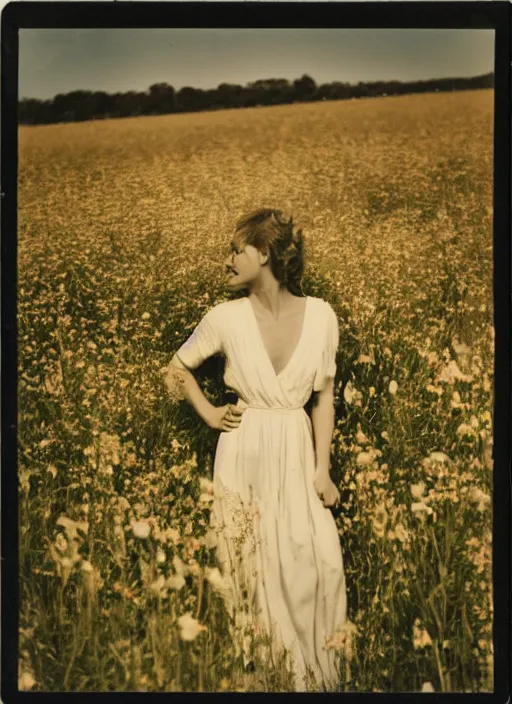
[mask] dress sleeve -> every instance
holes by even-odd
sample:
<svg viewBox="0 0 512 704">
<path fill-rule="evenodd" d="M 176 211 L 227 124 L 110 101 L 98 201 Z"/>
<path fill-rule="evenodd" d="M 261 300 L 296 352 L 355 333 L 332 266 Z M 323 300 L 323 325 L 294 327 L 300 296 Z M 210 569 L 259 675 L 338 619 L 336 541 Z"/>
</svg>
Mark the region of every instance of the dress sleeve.
<svg viewBox="0 0 512 704">
<path fill-rule="evenodd" d="M 181 347 L 177 350 L 176 355 L 183 364 L 189 369 L 195 369 L 201 365 L 206 359 L 222 351 L 222 342 L 218 317 L 214 308 L 203 317 L 190 336 Z"/>
<path fill-rule="evenodd" d="M 339 327 L 337 317 L 331 306 L 327 304 L 326 326 L 322 351 L 319 357 L 319 363 L 314 380 L 313 389 L 315 392 L 322 391 L 325 387 L 329 379 L 333 379 L 336 374 L 336 356 L 339 344 Z"/>
</svg>

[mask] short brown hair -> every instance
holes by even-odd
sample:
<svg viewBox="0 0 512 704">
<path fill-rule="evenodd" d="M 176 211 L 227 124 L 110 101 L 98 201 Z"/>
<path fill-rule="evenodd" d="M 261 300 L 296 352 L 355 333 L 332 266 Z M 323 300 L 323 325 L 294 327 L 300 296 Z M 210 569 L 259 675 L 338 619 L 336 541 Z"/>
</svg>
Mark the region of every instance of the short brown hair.
<svg viewBox="0 0 512 704">
<path fill-rule="evenodd" d="M 304 268 L 304 242 L 301 229 L 296 229 L 292 217 L 286 220 L 281 210 L 271 209 L 260 209 L 251 212 L 240 218 L 236 224 L 235 231 L 245 244 L 250 244 L 269 256 L 269 261 L 272 272 L 281 285 L 286 288 L 294 295 L 303 296 L 302 285 L 302 280 Z"/>
</svg>

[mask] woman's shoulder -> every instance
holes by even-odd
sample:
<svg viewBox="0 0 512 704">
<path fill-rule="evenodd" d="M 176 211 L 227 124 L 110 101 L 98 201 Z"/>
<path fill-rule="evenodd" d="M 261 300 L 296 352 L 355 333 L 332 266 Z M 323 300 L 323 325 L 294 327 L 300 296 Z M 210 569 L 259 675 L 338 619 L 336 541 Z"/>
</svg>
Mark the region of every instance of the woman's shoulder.
<svg viewBox="0 0 512 704">
<path fill-rule="evenodd" d="M 241 299 L 228 300 L 219 302 L 212 306 L 204 316 L 209 318 L 210 321 L 220 322 L 224 319 L 230 319 L 232 316 L 235 310 L 240 309 L 245 299 L 241 297 Z"/>
<path fill-rule="evenodd" d="M 317 297 L 312 296 L 308 296 L 313 306 L 319 311 L 323 311 L 327 315 L 335 315 L 334 309 L 330 303 L 324 299 Z"/>
</svg>

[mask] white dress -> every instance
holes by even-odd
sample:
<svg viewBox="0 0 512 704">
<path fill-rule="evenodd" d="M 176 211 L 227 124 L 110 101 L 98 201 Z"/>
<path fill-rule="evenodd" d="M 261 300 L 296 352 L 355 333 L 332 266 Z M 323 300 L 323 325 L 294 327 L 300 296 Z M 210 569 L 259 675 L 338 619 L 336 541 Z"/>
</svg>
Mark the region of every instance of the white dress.
<svg viewBox="0 0 512 704">
<path fill-rule="evenodd" d="M 184 365 L 193 370 L 214 353 L 222 353 L 226 360 L 224 382 L 239 395 L 239 404 L 246 409 L 237 430 L 220 433 L 214 464 L 214 495 L 210 523 L 217 536 L 217 556 L 226 586 L 224 594 L 229 611 L 240 629 L 270 634 L 271 647 L 265 654 L 290 653 L 295 690 L 304 691 L 306 672 L 329 686 L 338 683 L 333 651 L 324 648 L 326 637 L 343 628 L 346 617 L 346 589 L 342 555 L 337 528 L 330 510 L 324 507 L 314 488 L 315 459 L 311 421 L 304 408 L 313 391 L 320 391 L 336 371 L 335 358 L 338 342 L 338 325 L 336 315 L 330 305 L 321 299 L 308 296 L 306 302 L 302 333 L 291 358 L 283 370 L 276 374 L 263 342 L 253 307 L 248 298 L 221 303 L 209 311 L 177 353 Z"/>
</svg>

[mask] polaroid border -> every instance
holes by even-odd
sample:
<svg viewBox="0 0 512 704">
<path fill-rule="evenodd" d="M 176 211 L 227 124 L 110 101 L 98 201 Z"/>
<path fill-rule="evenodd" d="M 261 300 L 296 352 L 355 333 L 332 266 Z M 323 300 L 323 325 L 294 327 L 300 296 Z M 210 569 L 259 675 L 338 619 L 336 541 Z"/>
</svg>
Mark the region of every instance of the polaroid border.
<svg viewBox="0 0 512 704">
<path fill-rule="evenodd" d="M 2 583 L 1 605 L 2 627 L 1 698 L 7 704 L 29 700 L 41 702 L 67 701 L 70 696 L 82 702 L 104 698 L 129 702 L 158 697 L 158 693 L 18 692 L 17 684 L 19 576 L 18 571 L 17 396 L 17 328 L 16 307 L 17 285 L 17 125 L 19 29 L 28 28 L 244 28 L 248 27 L 273 28 L 321 27 L 356 28 L 494 29 L 495 33 L 494 216 L 493 226 L 495 355 L 493 534 L 495 689 L 493 693 L 462 694 L 458 693 L 429 694 L 429 702 L 470 702 L 504 704 L 510 700 L 512 689 L 509 654 L 512 650 L 511 633 L 511 441 L 511 147 L 511 34 L 512 6 L 506 1 L 457 0 L 452 2 L 199 2 L 11 2 L 2 10 L 1 45 L 1 142 L 2 290 L 1 313 L 2 348 L 2 445 L 1 449 L 2 473 L 1 547 Z M 421 693 L 404 692 L 375 694 L 365 692 L 342 695 L 346 700 L 404 702 L 425 701 Z M 172 693 L 171 697 L 180 702 L 202 694 L 198 693 Z M 226 693 L 206 693 L 222 697 Z"/>
</svg>

